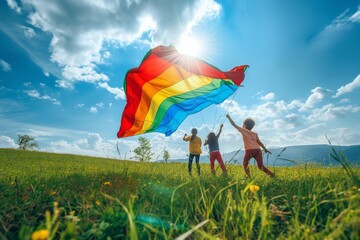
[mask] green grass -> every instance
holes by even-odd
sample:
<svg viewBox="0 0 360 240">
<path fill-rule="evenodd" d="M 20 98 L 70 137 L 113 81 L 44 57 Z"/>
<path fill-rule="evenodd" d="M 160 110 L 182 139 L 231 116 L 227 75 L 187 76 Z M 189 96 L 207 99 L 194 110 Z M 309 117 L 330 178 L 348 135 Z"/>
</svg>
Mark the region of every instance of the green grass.
<svg viewBox="0 0 360 240">
<path fill-rule="evenodd" d="M 357 239 L 360 235 L 360 189 L 359 182 L 360 170 L 351 166 L 332 168 L 312 166 L 276 167 L 276 178 L 272 179 L 254 167 L 251 168 L 253 179 L 246 179 L 241 165 L 227 165 L 229 174 L 224 178 L 218 169 L 217 176 L 211 176 L 209 164 L 201 164 L 202 175 L 191 177 L 187 174 L 187 164 L 175 163 L 142 163 L 72 155 L 57 154 L 7 149 L 0 149 L 0 239 L 31 239 L 32 234 L 38 230 L 48 229 L 49 239 L 175 239 L 234 239 Z M 248 189 L 252 185 L 259 185 L 259 191 L 253 193 Z"/>
</svg>

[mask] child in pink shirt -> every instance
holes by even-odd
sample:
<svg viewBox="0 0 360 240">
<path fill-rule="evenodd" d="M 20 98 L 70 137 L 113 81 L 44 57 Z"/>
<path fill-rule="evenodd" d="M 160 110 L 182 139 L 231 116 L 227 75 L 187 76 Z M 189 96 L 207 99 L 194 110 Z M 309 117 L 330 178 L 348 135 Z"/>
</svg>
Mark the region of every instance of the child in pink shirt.
<svg viewBox="0 0 360 240">
<path fill-rule="evenodd" d="M 244 143 L 245 153 L 244 157 L 243 164 L 245 171 L 246 176 L 250 178 L 250 172 L 248 164 L 252 157 L 256 160 L 258 168 L 263 171 L 270 176 L 274 178 L 274 174 L 267 168 L 263 164 L 263 160 L 262 153 L 260 147 L 267 153 L 271 153 L 263 144 L 260 140 L 257 133 L 251 131 L 255 124 L 254 120 L 250 118 L 245 119 L 242 127 L 237 126 L 228 113 L 226 116 L 230 122 L 242 135 Z"/>
</svg>

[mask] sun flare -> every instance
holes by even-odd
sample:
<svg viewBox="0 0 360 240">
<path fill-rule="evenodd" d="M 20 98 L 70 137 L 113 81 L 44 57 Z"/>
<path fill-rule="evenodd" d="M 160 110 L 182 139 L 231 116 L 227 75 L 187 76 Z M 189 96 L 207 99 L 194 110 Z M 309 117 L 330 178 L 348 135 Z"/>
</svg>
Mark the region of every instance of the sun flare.
<svg viewBox="0 0 360 240">
<path fill-rule="evenodd" d="M 201 54 L 202 50 L 202 46 L 201 41 L 197 38 L 189 36 L 183 36 L 180 40 L 177 46 L 176 46 L 178 51 L 182 54 L 189 55 L 197 57 Z"/>
</svg>

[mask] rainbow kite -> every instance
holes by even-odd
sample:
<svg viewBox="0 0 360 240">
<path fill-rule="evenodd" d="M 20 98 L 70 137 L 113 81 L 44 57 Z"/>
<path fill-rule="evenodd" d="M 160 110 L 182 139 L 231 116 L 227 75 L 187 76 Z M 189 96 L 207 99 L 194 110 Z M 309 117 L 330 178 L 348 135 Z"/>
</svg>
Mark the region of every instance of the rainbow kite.
<svg viewBox="0 0 360 240">
<path fill-rule="evenodd" d="M 222 102 L 237 90 L 244 78 L 244 73 L 248 65 L 238 66 L 227 72 L 223 72 L 207 63 L 193 57 L 179 54 L 174 46 L 158 46 L 148 52 L 139 67 L 131 69 L 127 72 L 124 83 L 127 103 L 124 109 L 122 116 L 120 129 L 117 134 L 119 138 L 131 136 L 149 132 L 160 132 L 169 137 L 178 127 L 188 115 L 198 112 L 212 104 L 217 104 Z"/>
</svg>

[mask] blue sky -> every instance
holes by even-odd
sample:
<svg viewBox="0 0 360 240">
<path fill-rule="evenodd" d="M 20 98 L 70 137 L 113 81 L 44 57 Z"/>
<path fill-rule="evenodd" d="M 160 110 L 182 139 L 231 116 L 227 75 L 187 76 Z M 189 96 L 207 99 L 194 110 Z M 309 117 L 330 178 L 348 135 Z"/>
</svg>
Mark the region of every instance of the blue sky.
<svg viewBox="0 0 360 240">
<path fill-rule="evenodd" d="M 220 122 L 225 123 L 220 142 L 221 151 L 227 152 L 239 149 L 243 146 L 241 137 L 223 117 L 228 112 L 240 126 L 244 118 L 251 117 L 256 121 L 255 128 L 264 144 L 269 147 L 280 147 L 292 145 L 327 144 L 326 136 L 336 145 L 349 145 L 360 144 L 360 89 L 360 2 L 327 0 L 312 1 L 258 0 L 220 1 L 208 0 L 166 1 L 162 0 L 144 1 L 73 1 L 69 0 L 44 2 L 33 0 L 9 0 L 0 2 L 0 147 L 16 147 L 17 134 L 27 134 L 36 138 L 42 151 L 122 158 L 132 157 L 132 152 L 138 145 L 138 136 L 121 139 L 116 138 L 122 112 L 126 103 L 123 87 L 124 75 L 128 69 L 138 66 L 146 52 L 154 46 L 173 44 L 185 53 L 190 53 L 225 71 L 237 65 L 250 65 L 242 88 L 220 105 L 215 105 L 187 118 L 170 138 L 158 133 L 142 135 L 150 139 L 156 158 L 162 158 L 163 149 L 169 150 L 171 158 L 186 157 L 188 145 L 181 138 L 186 131 L 189 135 L 191 127 L 198 128 L 200 137 L 204 140 L 209 131 L 218 129 Z M 191 44 L 187 43 L 182 39 L 191 39 Z M 121 156 L 116 151 L 118 144 Z"/>
</svg>

